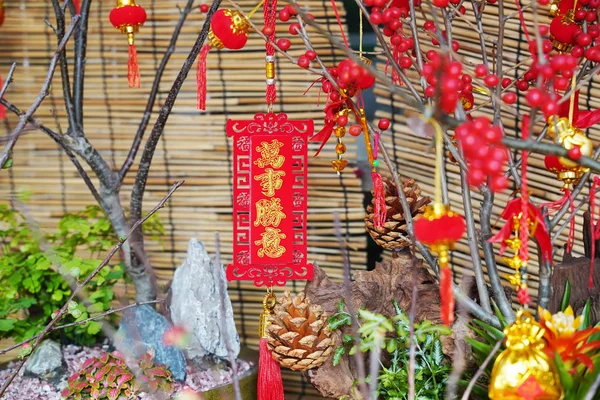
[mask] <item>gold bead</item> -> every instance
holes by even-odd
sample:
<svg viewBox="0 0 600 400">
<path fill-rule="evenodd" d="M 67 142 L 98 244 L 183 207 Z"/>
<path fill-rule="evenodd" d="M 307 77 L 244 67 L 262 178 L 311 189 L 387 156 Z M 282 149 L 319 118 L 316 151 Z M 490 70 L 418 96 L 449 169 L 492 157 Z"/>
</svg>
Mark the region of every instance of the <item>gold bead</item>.
<svg viewBox="0 0 600 400">
<path fill-rule="evenodd" d="M 347 160 L 339 159 L 337 160 L 332 161 L 332 166 L 335 171 L 339 172 L 343 171 L 348 164 L 348 162 Z"/>
<path fill-rule="evenodd" d="M 336 128 L 335 127 L 334 133 L 335 137 L 340 138 L 344 137 L 346 133 L 346 128 L 341 126 Z"/>
<path fill-rule="evenodd" d="M 346 151 L 346 146 L 342 143 L 338 143 L 335 148 L 336 154 L 344 154 Z"/>
</svg>

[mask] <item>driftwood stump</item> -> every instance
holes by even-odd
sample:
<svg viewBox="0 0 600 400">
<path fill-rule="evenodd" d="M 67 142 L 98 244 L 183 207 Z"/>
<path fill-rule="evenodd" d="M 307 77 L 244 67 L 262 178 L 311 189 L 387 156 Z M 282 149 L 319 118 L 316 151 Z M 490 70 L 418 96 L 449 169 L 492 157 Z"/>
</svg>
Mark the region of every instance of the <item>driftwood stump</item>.
<svg viewBox="0 0 600 400">
<path fill-rule="evenodd" d="M 587 300 L 591 299 L 591 321 L 594 325 L 600 318 L 600 240 L 596 240 L 595 246 L 594 267 L 592 272 L 593 284 L 591 288 L 589 284 L 591 260 L 592 256 L 592 237 L 590 231 L 590 221 L 589 212 L 584 212 L 583 236 L 585 253 L 585 257 L 574 257 L 565 251 L 562 262 L 554 268 L 551 281 L 552 294 L 550 298 L 549 308 L 552 313 L 560 311 L 566 282 L 569 281 L 571 285 L 570 305 L 578 315 L 584 306 Z"/>
<path fill-rule="evenodd" d="M 355 273 L 351 284 L 352 304 L 355 310 L 362 308 L 391 317 L 395 315 L 392 299 L 399 303 L 401 309 L 408 313 L 410 309 L 413 284 L 413 274 L 416 274 L 416 285 L 418 293 L 416 320 L 421 321 L 427 319 L 436 324 L 441 324 L 439 288 L 435 278 L 429 273 L 420 260 L 412 260 L 409 252 L 403 252 L 390 262 L 379 263 L 373 271 L 360 271 Z M 353 383 L 358 377 L 353 357 L 345 355 L 338 366 L 333 367 L 331 359 L 319 368 L 309 370 L 306 374 L 307 379 L 323 396 L 336 398 L 353 393 Z M 305 293 L 312 303 L 321 305 L 329 315 L 335 313 L 340 300 L 346 297 L 343 283 L 334 283 L 322 269 L 315 265 L 313 280 L 306 285 Z M 450 337 L 442 337 L 443 348 L 445 355 L 451 355 L 454 350 L 454 339 Z M 351 333 L 350 327 L 345 327 L 343 331 L 333 332 L 340 344 L 343 333 Z M 459 323 L 464 324 L 462 317 Z"/>
</svg>

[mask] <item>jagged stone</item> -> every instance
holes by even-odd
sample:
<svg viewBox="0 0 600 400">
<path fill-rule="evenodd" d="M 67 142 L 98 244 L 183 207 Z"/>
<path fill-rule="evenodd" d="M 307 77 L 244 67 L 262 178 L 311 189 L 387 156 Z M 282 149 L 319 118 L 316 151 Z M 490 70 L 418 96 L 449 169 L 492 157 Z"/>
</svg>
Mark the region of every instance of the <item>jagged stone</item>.
<svg viewBox="0 0 600 400">
<path fill-rule="evenodd" d="M 62 352 L 60 344 L 51 340 L 45 340 L 31 355 L 24 366 L 24 374 L 27 376 L 34 376 L 53 383 L 59 382 L 67 373 L 67 366 L 62 354 Z"/>
</svg>

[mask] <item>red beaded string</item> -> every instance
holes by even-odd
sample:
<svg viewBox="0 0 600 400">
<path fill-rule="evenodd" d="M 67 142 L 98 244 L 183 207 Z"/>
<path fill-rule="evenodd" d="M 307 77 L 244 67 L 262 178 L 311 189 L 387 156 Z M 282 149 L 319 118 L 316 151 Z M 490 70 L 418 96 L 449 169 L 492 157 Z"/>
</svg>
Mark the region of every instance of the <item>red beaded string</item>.
<svg viewBox="0 0 600 400">
<path fill-rule="evenodd" d="M 266 63 L 274 63 L 275 59 L 274 56 L 275 50 L 271 43 L 275 43 L 276 25 L 277 0 L 265 0 L 264 5 L 264 33 L 269 40 L 266 43 Z M 269 106 L 273 105 L 276 99 L 276 92 L 275 79 L 273 78 L 267 77 L 266 97 L 266 101 Z"/>
</svg>

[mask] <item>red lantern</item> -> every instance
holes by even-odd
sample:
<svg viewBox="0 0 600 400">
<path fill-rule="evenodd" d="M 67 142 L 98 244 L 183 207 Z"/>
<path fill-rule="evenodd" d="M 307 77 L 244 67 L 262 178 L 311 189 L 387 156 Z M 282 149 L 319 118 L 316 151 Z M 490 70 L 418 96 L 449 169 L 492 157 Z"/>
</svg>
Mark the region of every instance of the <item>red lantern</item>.
<svg viewBox="0 0 600 400">
<path fill-rule="evenodd" d="M 140 74 L 136 48 L 134 42 L 134 34 L 138 32 L 140 27 L 146 22 L 147 16 L 144 8 L 136 4 L 134 0 L 117 0 L 117 5 L 111 12 L 109 17 L 112 25 L 123 33 L 127 35 L 129 46 L 128 77 L 129 87 L 140 87 Z"/>
<path fill-rule="evenodd" d="M 440 312 L 442 321 L 445 325 L 450 326 L 454 319 L 454 303 L 452 273 L 449 262 L 449 251 L 453 248 L 456 241 L 460 240 L 466 229 L 464 217 L 449 210 L 449 206 L 441 203 L 436 203 L 428 207 L 422 217 L 414 222 L 414 234 L 416 239 L 430 247 L 432 251 L 438 253 L 438 262 L 440 269 L 440 288 L 441 308 Z"/>
<path fill-rule="evenodd" d="M 554 48 L 558 51 L 568 51 L 575 43 L 575 36 L 581 32 L 581 27 L 566 15 L 556 17 L 551 23 L 549 28 L 552 39 Z"/>
<path fill-rule="evenodd" d="M 238 50 L 243 48 L 246 44 L 248 39 L 249 25 L 247 18 L 237 11 L 228 9 L 222 9 L 216 11 L 213 15 L 211 22 L 211 27 L 208 36 L 209 43 L 204 46 L 201 51 L 199 57 L 197 75 L 197 84 L 198 90 L 197 97 L 198 109 L 202 110 L 206 110 L 206 60 L 209 50 L 213 47 L 219 49 L 226 48 L 232 50 Z"/>
</svg>

